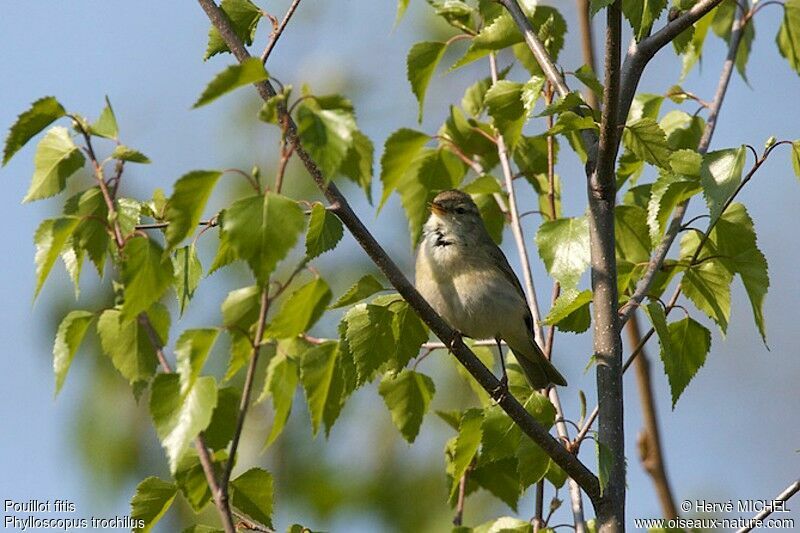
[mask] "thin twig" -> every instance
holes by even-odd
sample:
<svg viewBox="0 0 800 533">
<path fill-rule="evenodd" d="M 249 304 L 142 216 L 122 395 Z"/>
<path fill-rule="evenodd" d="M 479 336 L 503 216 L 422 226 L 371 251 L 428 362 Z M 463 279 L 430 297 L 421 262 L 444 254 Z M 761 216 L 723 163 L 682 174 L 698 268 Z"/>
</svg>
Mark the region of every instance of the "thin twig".
<svg viewBox="0 0 800 533">
<path fill-rule="evenodd" d="M 261 63 L 265 65 L 272 51 L 287 25 L 298 6 L 301 0 L 294 0 L 287 11 L 283 19 L 277 29 L 272 32 L 267 46 L 261 56 Z"/>
<path fill-rule="evenodd" d="M 771 500 L 773 505 L 765 505 L 765 508 L 750 520 L 748 526 L 738 530 L 737 533 L 747 533 L 756 527 L 762 527 L 759 522 L 780 508 L 774 504 L 780 502 L 785 503 L 797 493 L 800 492 L 800 478 L 791 484 L 782 492 L 777 496 Z"/>
<path fill-rule="evenodd" d="M 228 505 L 228 486 L 235 461 L 239 443 L 246 416 L 249 408 L 253 384 L 265 327 L 266 318 L 270 305 L 268 290 L 268 284 L 265 284 L 261 291 L 258 321 L 256 327 L 256 333 L 241 397 L 235 430 L 231 442 L 228 460 L 226 462 L 220 482 L 220 500 Z"/>
<path fill-rule="evenodd" d="M 466 489 L 467 478 L 469 470 L 469 467 L 461 477 L 459 481 L 458 496 L 456 506 L 456 512 L 452 522 L 456 526 L 462 526 L 464 507 L 465 503 Z"/>
<path fill-rule="evenodd" d="M 641 464 L 651 477 L 661 506 L 664 518 L 673 519 L 678 517 L 678 512 L 665 464 L 662 443 L 650 373 L 650 361 L 646 354 L 642 351 L 636 360 L 636 373 L 644 428 L 637 439 Z M 631 345 L 637 345 L 641 343 L 641 332 L 639 327 L 637 315 L 633 314 L 626 326 Z"/>
<path fill-rule="evenodd" d="M 519 427 L 529 437 L 570 476 L 574 477 L 594 503 L 600 502 L 600 491 L 599 480 L 581 461 L 570 453 L 540 425 L 512 395 L 499 393 L 499 382 L 493 374 L 455 334 L 454 330 L 431 308 L 387 254 L 352 209 L 335 184 L 328 182 L 310 155 L 303 147 L 298 138 L 296 126 L 284 106 L 279 104 L 278 113 L 288 125 L 288 138 L 305 167 L 330 204 L 337 206 L 331 211 L 338 216 L 364 250 L 403 297 L 437 337 L 451 346 L 452 353 L 486 391 L 493 395 L 501 407 Z M 197 0 L 238 61 L 243 61 L 250 56 L 223 13 L 213 0 Z M 277 94 L 268 79 L 254 84 L 261 98 L 266 100 Z"/>
</svg>

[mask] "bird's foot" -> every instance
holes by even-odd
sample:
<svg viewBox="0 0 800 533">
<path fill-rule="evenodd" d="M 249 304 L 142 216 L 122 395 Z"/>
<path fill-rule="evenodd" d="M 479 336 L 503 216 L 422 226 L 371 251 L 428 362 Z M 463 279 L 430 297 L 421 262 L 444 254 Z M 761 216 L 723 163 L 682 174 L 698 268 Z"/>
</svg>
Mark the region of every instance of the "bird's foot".
<svg viewBox="0 0 800 533">
<path fill-rule="evenodd" d="M 454 330 L 453 336 L 448 345 L 448 349 L 452 354 L 454 347 L 458 344 L 463 343 L 463 335 L 460 331 Z"/>
<path fill-rule="evenodd" d="M 503 375 L 500 380 L 498 386 L 492 391 L 491 395 L 495 402 L 497 404 L 501 403 L 509 393 L 508 379 L 508 375 Z"/>
</svg>

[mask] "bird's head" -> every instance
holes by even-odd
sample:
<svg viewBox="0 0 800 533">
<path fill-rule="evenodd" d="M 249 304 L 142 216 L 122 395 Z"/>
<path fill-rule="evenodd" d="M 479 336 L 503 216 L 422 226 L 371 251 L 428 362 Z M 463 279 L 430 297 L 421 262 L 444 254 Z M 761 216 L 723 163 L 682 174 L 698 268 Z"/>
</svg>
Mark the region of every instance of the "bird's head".
<svg viewBox="0 0 800 533">
<path fill-rule="evenodd" d="M 431 213 L 446 221 L 453 222 L 461 222 L 475 219 L 480 220 L 480 216 L 478 208 L 470 196 L 470 195 L 458 190 L 454 189 L 444 191 L 438 194 L 433 200 L 430 205 Z"/>
</svg>

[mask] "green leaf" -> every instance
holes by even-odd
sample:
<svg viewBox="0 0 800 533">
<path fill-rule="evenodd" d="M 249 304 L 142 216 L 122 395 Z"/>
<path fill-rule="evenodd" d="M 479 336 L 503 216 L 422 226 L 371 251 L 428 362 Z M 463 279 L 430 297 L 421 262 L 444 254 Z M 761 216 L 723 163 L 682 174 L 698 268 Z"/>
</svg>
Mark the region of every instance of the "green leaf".
<svg viewBox="0 0 800 533">
<path fill-rule="evenodd" d="M 395 27 L 400 22 L 404 15 L 407 9 L 410 0 L 398 0 L 397 5 L 395 23 Z"/>
<path fill-rule="evenodd" d="M 282 305 L 280 310 L 267 327 L 264 335 L 269 338 L 284 338 L 293 337 L 310 329 L 322 315 L 331 299 L 332 294 L 328 285 L 323 279 L 318 277 L 296 290 Z"/>
<path fill-rule="evenodd" d="M 468 409 L 462 416 L 459 424 L 458 435 L 449 441 L 446 446 L 446 470 L 453 482 L 451 489 L 450 496 L 454 494 L 458 487 L 460 479 L 475 457 L 481 442 L 482 432 L 483 412 L 478 409 Z"/>
<path fill-rule="evenodd" d="M 124 320 L 132 319 L 158 301 L 174 280 L 172 262 L 168 256 L 164 256 L 163 250 L 159 244 L 149 238 L 137 236 L 127 241 L 122 251 L 124 257 L 121 270 L 121 279 L 124 286 L 124 293 L 125 299 L 121 311 L 121 315 Z"/>
<path fill-rule="evenodd" d="M 591 116 L 581 116 L 571 111 L 566 111 L 560 114 L 553 127 L 546 131 L 547 135 L 553 135 L 579 131 L 587 129 L 596 130 L 599 128 Z"/>
<path fill-rule="evenodd" d="M 255 285 L 231 291 L 226 297 L 221 306 L 221 311 L 223 318 L 223 324 L 227 327 L 237 326 L 241 329 L 245 330 L 249 330 L 251 325 L 257 318 L 259 310 L 261 290 L 258 286 Z"/>
<path fill-rule="evenodd" d="M 789 63 L 794 70 L 800 74 L 800 0 L 786 0 L 783 5 L 784 7 L 784 16 L 778 33 L 776 37 L 776 42 L 780 53 Z"/>
<path fill-rule="evenodd" d="M 324 420 L 326 427 L 326 435 L 330 430 L 341 407 L 336 387 L 337 373 L 336 365 L 341 355 L 338 342 L 329 341 L 314 347 L 304 353 L 300 364 L 300 377 L 306 396 L 308 407 L 311 417 L 313 435 L 317 434 L 320 425 Z"/>
<path fill-rule="evenodd" d="M 102 274 L 108 250 L 109 236 L 104 222 L 107 218 L 108 210 L 101 191 L 98 187 L 94 187 L 70 197 L 66 202 L 64 208 L 64 214 L 82 218 L 81 222 L 74 231 L 71 240 L 72 248 L 78 250 L 75 254 L 80 255 L 81 251 L 85 251 L 101 276 Z"/>
<path fill-rule="evenodd" d="M 428 338 L 428 332 L 423 323 L 408 303 L 398 298 L 389 304 L 389 309 L 393 312 L 392 325 L 392 330 L 394 337 L 394 347 L 390 367 L 398 372 L 414 357 L 418 354 L 422 345 Z"/>
<path fill-rule="evenodd" d="M 131 520 L 136 522 L 140 520 L 144 523 L 144 527 L 132 529 L 138 533 L 148 533 L 152 528 L 163 516 L 169 508 L 177 492 L 177 487 L 173 484 L 152 476 L 145 479 L 137 486 L 135 494 L 131 501 L 131 511 L 130 516 Z"/>
<path fill-rule="evenodd" d="M 34 298 L 37 297 L 55 262 L 73 233 L 80 223 L 80 219 L 75 217 L 62 217 L 54 219 L 46 219 L 39 226 L 34 234 L 36 273 L 37 279 Z"/>
<path fill-rule="evenodd" d="M 677 174 L 661 172 L 651 189 L 648 205 L 648 214 L 647 221 L 650 231 L 651 242 L 659 242 L 666 226 L 667 220 L 676 206 L 702 190 L 697 179 Z"/>
<path fill-rule="evenodd" d="M 334 303 L 330 308 L 340 308 L 360 301 L 382 290 L 383 286 L 373 275 L 364 275 L 340 297 Z"/>
<path fill-rule="evenodd" d="M 55 97 L 49 96 L 35 101 L 30 108 L 20 115 L 10 129 L 5 142 L 3 158 L 3 166 L 33 137 L 53 122 L 67 113 Z"/>
<path fill-rule="evenodd" d="M 419 105 L 418 120 L 421 124 L 423 113 L 423 109 L 425 94 L 428 84 L 448 45 L 443 42 L 424 42 L 416 43 L 410 50 L 407 57 L 407 77 L 411 85 L 412 91 L 417 98 Z"/>
<path fill-rule="evenodd" d="M 502 188 L 495 177 L 488 175 L 483 175 L 462 187 L 462 191 L 470 195 L 493 194 L 502 192 Z"/>
<path fill-rule="evenodd" d="M 66 187 L 66 180 L 77 171 L 83 167 L 85 159 L 79 148 L 75 145 L 66 128 L 62 127 L 55 127 L 49 130 L 37 146 L 34 162 L 34 172 L 29 190 L 22 202 L 27 202 L 43 199 L 56 195 Z"/>
<path fill-rule="evenodd" d="M 560 331 L 570 331 L 576 333 L 580 333 L 587 330 L 591 321 L 589 309 L 589 304 L 592 300 L 592 294 L 590 290 L 579 291 L 574 288 L 569 288 L 562 291 L 545 319 L 545 323 L 549 325 L 556 325 Z"/>
<path fill-rule="evenodd" d="M 574 288 L 577 284 L 590 261 L 588 220 L 584 217 L 577 217 L 546 221 L 542 223 L 536 235 L 536 241 L 540 255 L 549 274 L 560 282 L 563 288 Z"/>
<path fill-rule="evenodd" d="M 665 133 L 654 119 L 645 117 L 628 124 L 625 128 L 623 134 L 623 140 L 626 147 L 642 159 L 650 163 L 665 169 L 669 169 L 669 159 L 671 154 L 671 150 L 667 144 Z"/>
<path fill-rule="evenodd" d="M 383 192 L 378 208 L 379 212 L 393 191 L 397 188 L 415 158 L 422 148 L 430 139 L 427 134 L 406 128 L 401 128 L 390 135 L 384 146 L 384 152 L 381 158 L 381 179 L 383 186 Z"/>
<path fill-rule="evenodd" d="M 117 216 L 117 222 L 124 238 L 132 235 L 135 230 L 135 226 L 140 223 L 143 204 L 131 198 L 117 198 L 114 203 Z"/>
<path fill-rule="evenodd" d="M 211 421 L 204 432 L 204 438 L 207 446 L 213 450 L 224 450 L 233 437 L 236 428 L 240 402 L 240 392 L 238 388 L 234 387 L 225 387 L 218 390 L 217 404 L 212 415 Z"/>
<path fill-rule="evenodd" d="M 180 376 L 176 374 L 158 374 L 152 384 L 150 403 L 150 411 L 158 435 L 169 459 L 170 471 L 174 473 L 180 460 L 183 456 L 192 440 L 209 425 L 217 400 L 217 388 L 213 377 L 207 376 L 198 378 L 192 387 L 181 394 Z"/>
<path fill-rule="evenodd" d="M 286 354 L 280 351 L 270 359 L 264 384 L 264 388 L 258 400 L 263 401 L 267 396 L 271 397 L 274 411 L 271 430 L 264 446 L 270 446 L 282 432 L 290 415 L 294 394 L 298 384 L 299 371 L 297 362 Z"/>
<path fill-rule="evenodd" d="M 487 92 L 485 98 L 485 104 L 496 128 L 503 135 L 511 150 L 515 146 L 521 135 L 522 128 L 527 118 L 527 113 L 522 98 L 523 84 L 504 80 L 498 80 Z"/>
<path fill-rule="evenodd" d="M 590 14 L 593 18 L 599 11 L 608 6 L 614 3 L 615 0 L 591 0 L 590 5 Z"/>
<path fill-rule="evenodd" d="M 674 173 L 695 177 L 699 177 L 701 171 L 703 156 L 699 153 L 693 150 L 687 149 L 682 149 L 673 152 L 670 158 L 670 165 Z"/>
<path fill-rule="evenodd" d="M 358 304 L 350 309 L 343 319 L 346 324 L 346 339 L 353 356 L 358 373 L 358 380 L 359 384 L 369 381 L 380 366 L 389 361 L 395 349 L 395 341 L 392 326 L 394 315 L 388 308 L 374 305 Z"/>
<path fill-rule="evenodd" d="M 667 136 L 667 143 L 670 148 L 674 150 L 688 149 L 693 151 L 697 150 L 700 141 L 705 127 L 705 122 L 701 117 L 689 114 L 679 110 L 674 110 L 669 112 L 663 117 L 659 123 Z"/>
<path fill-rule="evenodd" d="M 700 174 L 700 182 L 703 187 L 703 192 L 710 211 L 712 222 L 718 218 L 725 203 L 738 187 L 741 181 L 747 151 L 743 145 L 736 149 L 727 149 L 708 153 L 704 158 Z"/>
<path fill-rule="evenodd" d="M 405 368 L 397 375 L 387 374 L 381 382 L 379 392 L 391 413 L 394 424 L 409 443 L 413 443 L 419 431 L 424 416 L 428 409 L 432 398 L 435 392 L 434 382 L 428 376 Z"/>
<path fill-rule="evenodd" d="M 253 353 L 252 342 L 248 335 L 237 329 L 229 329 L 228 331 L 230 338 L 230 355 L 223 382 L 230 381 L 249 360 Z M 271 348 L 269 346 L 264 348 Z"/>
<path fill-rule="evenodd" d="M 739 274 L 751 303 L 755 321 L 764 342 L 766 343 L 765 326 L 763 312 L 763 303 L 769 287 L 768 267 L 766 259 L 757 246 L 756 237 L 752 221 L 743 205 L 733 202 L 717 222 L 703 250 L 699 256 L 699 260 L 716 261 L 725 267 L 730 275 Z M 680 245 L 693 253 L 700 241 L 696 232 L 688 233 Z"/>
<path fill-rule="evenodd" d="M 252 468 L 231 482 L 233 491 L 232 503 L 235 508 L 259 523 L 272 528 L 271 518 L 273 503 L 273 478 L 269 473 L 259 468 Z"/>
<path fill-rule="evenodd" d="M 484 101 L 486 92 L 492 84 L 491 78 L 487 77 L 477 81 L 468 87 L 463 96 L 461 102 L 461 107 L 473 117 L 477 117 L 484 111 Z"/>
<path fill-rule="evenodd" d="M 95 315 L 89 311 L 73 310 L 68 313 L 61 322 L 57 331 L 53 348 L 53 368 L 56 382 L 55 387 L 55 395 L 60 392 L 73 359 L 87 330 Z"/>
<path fill-rule="evenodd" d="M 317 164 L 326 180 L 332 179 L 344 162 L 349 152 L 354 145 L 354 132 L 358 132 L 351 102 L 336 95 L 324 97 L 312 97 L 301 101 L 296 112 L 298 134 L 303 145 L 309 152 Z"/>
<path fill-rule="evenodd" d="M 181 389 L 181 394 L 185 394 L 193 387 L 201 372 L 204 365 L 219 334 L 219 330 L 211 328 L 203 329 L 189 329 L 183 332 L 177 341 L 175 349 L 177 371 L 180 375 Z"/>
<path fill-rule="evenodd" d="M 629 124 L 639 121 L 643 118 L 647 118 L 657 120 L 665 96 L 657 94 L 645 93 L 640 93 L 635 96 L 632 102 L 627 119 L 626 123 Z"/>
<path fill-rule="evenodd" d="M 693 29 L 692 39 L 687 47 L 683 57 L 683 63 L 681 75 L 681 80 L 685 79 L 688 74 L 701 57 L 703 48 L 707 34 L 714 17 L 710 14 L 703 17 L 694 24 Z"/>
<path fill-rule="evenodd" d="M 496 131 L 491 124 L 467 118 L 458 107 L 450 106 L 450 115 L 439 131 L 440 146 L 454 152 L 458 149 L 469 158 L 473 159 L 484 168 L 492 168 L 498 164 L 499 160 L 497 146 L 489 138 L 496 136 Z"/>
<path fill-rule="evenodd" d="M 800 140 L 792 142 L 792 153 L 791 157 L 793 170 L 796 177 L 800 180 Z"/>
<path fill-rule="evenodd" d="M 503 11 L 482 28 L 478 35 L 473 38 L 469 48 L 463 57 L 452 66 L 451 70 L 458 68 L 487 55 L 492 51 L 497 51 L 522 42 L 522 36 L 508 12 Z M 566 24 L 563 18 L 557 10 L 548 6 L 537 5 L 531 14 L 527 13 L 528 18 L 551 58 L 556 61 L 559 53 L 564 43 L 564 35 L 566 31 Z M 525 62 L 526 67 L 534 66 L 529 62 Z M 526 50 L 527 56 L 531 53 Z M 541 73 L 537 70 L 534 74 Z"/>
<path fill-rule="evenodd" d="M 226 209 L 220 225 L 236 255 L 247 262 L 260 284 L 265 283 L 279 261 L 285 257 L 288 252 L 294 245 L 305 224 L 305 218 L 302 210 L 295 201 L 283 196 L 268 192 L 263 196 L 257 195 L 237 201 Z"/>
<path fill-rule="evenodd" d="M 726 333 L 730 315 L 730 285 L 734 276 L 720 262 L 714 259 L 708 259 L 697 265 L 691 266 L 686 269 L 680 284 L 682 292 L 694 303 L 696 307 L 717 323 L 722 334 Z M 681 242 L 681 252 L 682 260 L 688 262 L 697 246 L 692 244 L 693 239 L 686 237 L 697 237 L 693 234 L 686 234 Z"/>
<path fill-rule="evenodd" d="M 183 314 L 188 303 L 192 298 L 202 276 L 202 266 L 198 257 L 195 244 L 182 247 L 176 250 L 173 257 L 174 285 L 176 294 L 179 304 L 180 313 Z"/>
<path fill-rule="evenodd" d="M 312 208 L 309 224 L 306 237 L 306 258 L 312 259 L 327 251 L 332 250 L 336 246 L 343 236 L 343 227 L 341 222 L 337 216 L 329 212 L 321 203 L 315 203 Z"/>
<path fill-rule="evenodd" d="M 372 204 L 372 198 L 371 187 L 373 172 L 373 165 L 374 149 L 372 141 L 359 130 L 353 130 L 353 143 L 339 169 L 339 172 L 359 185 L 365 193 L 370 204 Z"/>
<path fill-rule="evenodd" d="M 252 45 L 258 23 L 262 15 L 261 10 L 249 0 L 222 0 L 220 7 L 227 17 L 237 37 L 247 46 Z M 209 31 L 207 49 L 205 53 L 204 60 L 208 59 L 214 55 L 223 52 L 228 52 L 229 50 L 223 39 L 214 26 L 212 25 Z"/>
<path fill-rule="evenodd" d="M 131 383 L 147 380 L 155 374 L 157 362 L 156 351 L 146 330 L 137 320 L 122 320 L 120 311 L 116 309 L 108 309 L 101 314 L 97 324 L 97 331 L 100 338 L 102 350 L 111 360 L 117 370 Z M 148 311 L 148 317 L 162 346 L 166 343 L 169 331 L 170 319 L 168 311 L 161 304 L 155 304 Z"/>
<path fill-rule="evenodd" d="M 117 145 L 114 149 L 111 155 L 112 158 L 123 161 L 144 164 L 148 164 L 151 162 L 149 158 L 139 151 L 124 145 Z"/>
<path fill-rule="evenodd" d="M 587 65 L 583 65 L 573 73 L 575 77 L 593 92 L 599 99 L 602 98 L 603 91 L 603 87 L 596 75 L 591 66 Z"/>
<path fill-rule="evenodd" d="M 517 471 L 520 483 L 523 489 L 542 480 L 547 472 L 550 464 L 550 458 L 544 451 L 529 438 L 522 438 L 516 451 L 517 463 Z"/>
<path fill-rule="evenodd" d="M 268 79 L 268 75 L 264 67 L 259 58 L 250 57 L 246 59 L 239 64 L 233 65 L 228 67 L 217 75 L 207 86 L 201 95 L 192 107 L 197 108 L 205 105 L 213 101 L 219 97 L 231 91 L 240 87 Z"/>
<path fill-rule="evenodd" d="M 567 94 L 562 98 L 557 98 L 554 102 L 550 104 L 541 112 L 536 117 L 552 116 L 567 111 L 571 111 L 583 105 L 586 105 L 580 93 L 574 91 Z"/>
<path fill-rule="evenodd" d="M 688 317 L 668 325 L 671 350 L 665 350 L 662 343 L 661 356 L 670 385 L 672 393 L 672 405 L 673 409 L 680 396 L 699 369 L 703 366 L 711 344 L 711 336 L 709 331 L 699 323 Z M 663 342 L 660 336 L 658 341 Z"/>
<path fill-rule="evenodd" d="M 103 109 L 100 116 L 96 122 L 91 125 L 89 130 L 91 134 L 110 139 L 118 139 L 118 127 L 115 115 L 108 96 L 106 96 L 105 99 L 106 104 Z"/>
<path fill-rule="evenodd" d="M 166 230 L 166 239 L 168 248 L 172 249 L 196 229 L 204 209 L 214 187 L 222 173 L 218 171 L 193 171 L 184 175 L 176 181 L 173 193 L 166 203 L 165 218 L 169 224 Z"/>
<path fill-rule="evenodd" d="M 615 460 L 614 455 L 610 448 L 599 440 L 595 438 L 598 466 L 598 479 L 600 487 L 601 496 L 608 484 L 612 467 Z"/>
<path fill-rule="evenodd" d="M 615 220 L 615 245 L 617 258 L 633 263 L 644 263 L 649 261 L 652 247 L 647 221 L 647 211 L 640 206 L 618 205 L 615 210 L 614 216 Z"/>
<path fill-rule="evenodd" d="M 649 35 L 652 26 L 666 6 L 666 0 L 622 0 L 622 11 L 625 17 L 630 23 L 637 41 Z"/>
</svg>

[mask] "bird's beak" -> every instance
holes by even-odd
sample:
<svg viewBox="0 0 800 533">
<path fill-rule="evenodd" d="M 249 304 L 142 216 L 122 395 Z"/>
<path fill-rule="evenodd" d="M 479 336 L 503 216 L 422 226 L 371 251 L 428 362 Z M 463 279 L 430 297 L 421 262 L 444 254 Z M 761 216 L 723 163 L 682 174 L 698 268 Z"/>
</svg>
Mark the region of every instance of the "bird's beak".
<svg viewBox="0 0 800 533">
<path fill-rule="evenodd" d="M 431 212 L 437 215 L 443 215 L 445 212 L 444 208 L 439 204 L 435 202 L 431 202 L 429 205 Z"/>
</svg>

